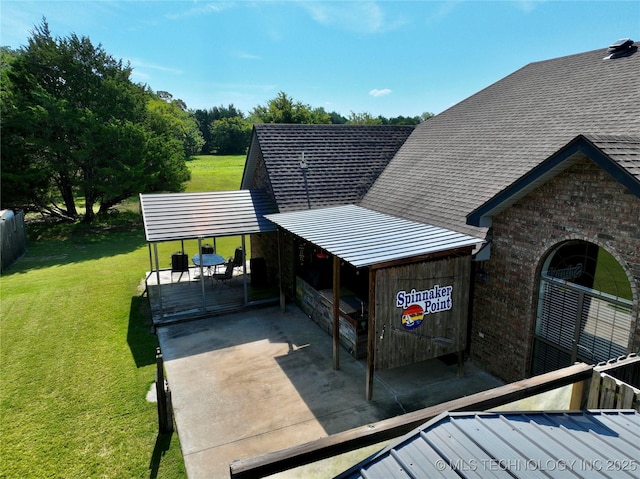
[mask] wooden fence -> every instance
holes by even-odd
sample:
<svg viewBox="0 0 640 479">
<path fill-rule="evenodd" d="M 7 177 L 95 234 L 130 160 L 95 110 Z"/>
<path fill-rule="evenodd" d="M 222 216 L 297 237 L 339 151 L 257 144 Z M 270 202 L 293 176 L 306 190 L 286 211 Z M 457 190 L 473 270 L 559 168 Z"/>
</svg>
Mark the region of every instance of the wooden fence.
<svg viewBox="0 0 640 479">
<path fill-rule="evenodd" d="M 587 409 L 633 409 L 640 412 L 640 390 L 637 386 L 640 375 L 640 357 L 631 354 L 629 357 L 600 366 L 596 366 L 593 371 L 587 404 Z"/>
<path fill-rule="evenodd" d="M 0 219 L 0 243 L 1 267 L 0 272 L 4 272 L 9 267 L 26 252 L 27 244 L 26 231 L 24 223 L 24 211 L 18 211 L 12 217 Z"/>
</svg>

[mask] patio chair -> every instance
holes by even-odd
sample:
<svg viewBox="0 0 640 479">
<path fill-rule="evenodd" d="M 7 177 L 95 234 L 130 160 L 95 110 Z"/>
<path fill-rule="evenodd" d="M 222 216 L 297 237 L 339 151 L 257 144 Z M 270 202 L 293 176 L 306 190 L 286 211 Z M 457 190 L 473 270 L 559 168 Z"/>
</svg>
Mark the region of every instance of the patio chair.
<svg viewBox="0 0 640 479">
<path fill-rule="evenodd" d="M 215 273 L 211 275 L 212 281 L 215 281 L 214 288 L 219 284 L 222 286 L 229 280 L 233 277 L 234 266 L 233 259 L 229 257 L 229 261 L 226 263 L 226 267 L 224 273 Z"/>
<path fill-rule="evenodd" d="M 242 268 L 244 259 L 243 256 L 243 251 L 242 247 L 237 247 L 235 251 L 235 254 L 233 260 L 233 265 L 234 269 L 237 268 Z"/>
<path fill-rule="evenodd" d="M 177 278 L 179 283 L 182 276 L 186 271 L 190 281 L 189 260 L 188 254 L 184 253 L 177 252 L 172 255 L 171 260 L 171 281 L 173 284 L 173 279 L 174 273 L 180 273 L 180 276 Z"/>
</svg>

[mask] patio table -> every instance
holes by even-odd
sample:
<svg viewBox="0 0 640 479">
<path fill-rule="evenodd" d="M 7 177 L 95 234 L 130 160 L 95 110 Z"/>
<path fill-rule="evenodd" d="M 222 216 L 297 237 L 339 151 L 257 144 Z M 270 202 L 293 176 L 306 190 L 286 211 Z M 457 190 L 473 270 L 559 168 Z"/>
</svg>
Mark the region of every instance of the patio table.
<svg viewBox="0 0 640 479">
<path fill-rule="evenodd" d="M 214 254 L 197 254 L 192 257 L 192 261 L 196 267 L 202 267 L 207 269 L 209 275 L 211 275 L 211 269 L 216 267 L 225 263 L 225 258 L 218 254 L 212 253 Z M 202 259 L 202 265 L 200 262 Z"/>
</svg>

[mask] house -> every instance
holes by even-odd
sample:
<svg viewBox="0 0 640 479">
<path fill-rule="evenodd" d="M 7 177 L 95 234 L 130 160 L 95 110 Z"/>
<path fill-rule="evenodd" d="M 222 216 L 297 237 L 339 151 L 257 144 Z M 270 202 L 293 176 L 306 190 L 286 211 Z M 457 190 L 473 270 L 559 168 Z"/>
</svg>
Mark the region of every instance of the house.
<svg viewBox="0 0 640 479">
<path fill-rule="evenodd" d="M 334 368 L 339 369 L 338 343 L 356 358 L 367 357 L 367 398 L 372 399 L 373 369 L 387 369 L 441 356 L 455 355 L 462 372 L 462 354 L 466 347 L 469 297 L 467 293 L 471 268 L 471 253 L 482 241 L 474 236 L 406 219 L 357 205 L 413 130 L 413 127 L 385 126 L 311 125 L 255 125 L 242 182 L 242 188 L 269 192 L 280 213 L 266 216 L 279 227 L 278 234 L 251 235 L 251 254 L 264 257 L 273 278 L 279 278 L 283 299 L 294 300 L 310 318 L 334 336 Z M 396 324 L 378 322 L 379 334 L 373 326 L 377 317 L 398 319 Z"/>
<path fill-rule="evenodd" d="M 472 357 L 490 372 L 509 382 L 583 361 L 593 363 L 640 350 L 640 81 L 640 56 L 635 42 L 625 41 L 607 48 L 529 64 L 415 128 L 363 194 L 337 195 L 332 175 L 315 168 L 313 155 L 304 140 L 316 126 L 256 126 L 242 187 L 266 189 L 282 211 L 309 209 L 304 220 L 312 225 L 326 206 L 353 203 L 364 210 L 477 238 L 466 295 L 470 298 L 466 341 Z M 325 257 L 327 251 L 287 230 L 280 243 L 281 273 L 284 294 L 304 305 L 308 290 L 297 284 L 297 262 Z M 369 325 L 375 338 L 383 337 L 400 324 L 403 314 L 392 314 Z M 288 164 L 261 162 L 257 151 L 286 151 L 294 137 L 299 141 L 289 152 Z M 368 277 L 367 268 L 351 270 L 355 290 L 368 288 L 356 279 Z M 276 258 L 276 246 L 264 246 L 260 253 Z M 392 299 L 400 290 L 386 291 Z M 353 171 L 357 178 L 361 165 Z M 295 238 L 287 242 L 287 232 Z"/>
<path fill-rule="evenodd" d="M 240 188 L 267 191 L 280 213 L 341 205 L 358 204 L 369 189 L 414 129 L 414 126 L 301 125 L 275 124 L 255 124 Z M 281 268 L 277 261 L 277 244 L 273 235 L 254 235 L 251 239 L 252 256 L 265 258 L 271 282 L 275 281 L 279 271 L 288 277 L 286 284 L 289 297 L 294 295 L 295 274 L 290 267 Z"/>
<path fill-rule="evenodd" d="M 583 360 L 593 363 L 640 349 L 640 236 L 639 143 L 640 133 L 640 60 L 636 45 L 628 42 L 619 55 L 605 49 L 529 64 L 425 123 L 420 124 L 361 202 L 361 206 L 483 237 L 490 248 L 490 255 L 478 254 L 474 276 L 470 346 L 471 355 L 485 368 L 508 382 Z M 397 193 L 400 187 L 424 192 L 409 198 Z M 417 164 L 423 174 L 407 175 L 408 169 Z"/>
</svg>

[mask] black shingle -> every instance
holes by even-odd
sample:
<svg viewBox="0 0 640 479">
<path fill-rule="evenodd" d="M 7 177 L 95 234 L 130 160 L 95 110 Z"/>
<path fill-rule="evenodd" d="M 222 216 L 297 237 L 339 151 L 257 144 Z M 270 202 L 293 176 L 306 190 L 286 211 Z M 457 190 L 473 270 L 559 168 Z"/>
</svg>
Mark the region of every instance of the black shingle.
<svg viewBox="0 0 640 479">
<path fill-rule="evenodd" d="M 466 224 L 466 215 L 539 164 L 578 135 L 625 135 L 638 138 L 640 134 L 640 52 L 618 59 L 604 60 L 608 52 L 604 49 L 530 64 L 418 126 L 361 202 L 361 206 L 404 218 L 481 236 L 485 231 Z M 628 141 L 624 151 L 617 147 L 618 162 L 638 177 L 640 167 L 637 152 L 630 152 Z"/>
<path fill-rule="evenodd" d="M 312 208 L 359 203 L 362 198 L 413 130 L 414 126 L 317 125 L 290 124 L 256 124 L 248 159 L 257 157 L 257 148 L 264 162 L 272 191 L 280 212 L 293 211 L 308 208 L 307 193 Z M 257 166 L 248 161 L 242 187 L 247 188 L 253 187 L 253 173 L 249 170 Z M 303 173 L 299 165 L 303 154 L 308 165 L 306 189 Z"/>
</svg>

